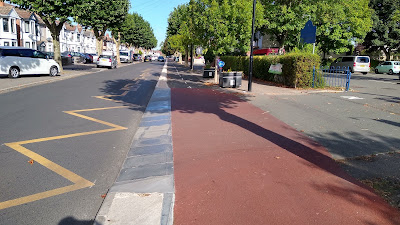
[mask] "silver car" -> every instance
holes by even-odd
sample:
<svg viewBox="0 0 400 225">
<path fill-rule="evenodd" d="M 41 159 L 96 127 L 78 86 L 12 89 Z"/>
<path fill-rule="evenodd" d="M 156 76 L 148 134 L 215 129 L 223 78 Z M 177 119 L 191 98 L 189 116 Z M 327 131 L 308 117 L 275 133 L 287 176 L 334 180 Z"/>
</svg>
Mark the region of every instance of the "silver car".
<svg viewBox="0 0 400 225">
<path fill-rule="evenodd" d="M 116 68 L 117 68 L 117 61 L 116 56 L 108 55 L 100 55 L 97 60 L 96 65 L 97 63 L 97 68 L 102 67 L 107 67 L 111 69 Z"/>
</svg>

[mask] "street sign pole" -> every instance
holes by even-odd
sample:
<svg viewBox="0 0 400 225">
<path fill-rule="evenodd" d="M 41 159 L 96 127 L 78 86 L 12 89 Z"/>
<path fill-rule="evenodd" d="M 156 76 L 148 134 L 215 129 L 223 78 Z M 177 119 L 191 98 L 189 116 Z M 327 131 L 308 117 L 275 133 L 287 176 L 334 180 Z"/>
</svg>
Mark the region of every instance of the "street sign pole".
<svg viewBox="0 0 400 225">
<path fill-rule="evenodd" d="M 252 25 L 252 33 L 250 47 L 250 59 L 249 72 L 248 87 L 248 91 L 251 92 L 252 90 L 252 81 L 253 63 L 253 51 L 254 33 L 255 16 L 256 4 L 256 0 L 254 0 L 253 3 L 253 8 Z"/>
</svg>

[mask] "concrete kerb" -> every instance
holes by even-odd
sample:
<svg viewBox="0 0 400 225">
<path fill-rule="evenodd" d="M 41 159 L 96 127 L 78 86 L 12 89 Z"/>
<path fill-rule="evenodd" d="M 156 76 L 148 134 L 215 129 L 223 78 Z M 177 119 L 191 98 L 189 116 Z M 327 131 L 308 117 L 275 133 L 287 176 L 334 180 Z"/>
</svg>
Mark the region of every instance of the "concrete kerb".
<svg viewBox="0 0 400 225">
<path fill-rule="evenodd" d="M 171 122 L 171 95 L 170 90 L 167 84 L 167 62 L 165 62 L 161 75 L 144 114 L 140 125 L 134 137 L 130 151 L 128 153 L 119 175 L 106 197 L 97 215 L 94 224 L 96 225 L 121 224 L 136 224 L 173 225 L 173 211 L 175 196 L 174 182 Z"/>
</svg>

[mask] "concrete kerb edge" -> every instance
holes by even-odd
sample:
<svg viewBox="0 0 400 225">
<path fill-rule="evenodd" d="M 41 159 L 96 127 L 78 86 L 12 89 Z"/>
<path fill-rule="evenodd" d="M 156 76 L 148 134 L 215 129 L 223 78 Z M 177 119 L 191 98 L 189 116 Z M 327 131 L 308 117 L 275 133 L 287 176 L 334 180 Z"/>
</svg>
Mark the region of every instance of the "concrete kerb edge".
<svg viewBox="0 0 400 225">
<path fill-rule="evenodd" d="M 137 132 L 132 139 L 131 148 L 126 157 L 123 165 L 120 172 L 113 185 L 109 190 L 99 210 L 93 225 L 108 224 L 108 218 L 113 218 L 108 216 L 115 198 L 119 193 L 125 193 L 123 192 L 116 192 L 112 190 L 114 186 L 117 191 L 118 187 L 116 187 L 122 183 L 138 182 L 137 180 L 117 182 L 119 177 L 120 177 L 127 159 L 128 159 L 129 153 L 136 144 L 136 143 L 142 134 Z M 156 192 L 148 194 L 152 195 L 157 194 L 163 194 L 161 212 L 157 215 L 151 217 L 152 221 L 155 219 L 160 222 L 160 225 L 173 225 L 173 213 L 175 197 L 174 178 L 172 171 L 172 183 L 171 188 L 172 192 L 164 190 L 165 193 Z M 167 100 L 169 103 L 169 118 L 171 115 L 171 110 L 170 106 L 171 102 L 170 90 L 166 82 L 167 80 L 167 61 L 166 61 L 163 68 L 161 75 L 151 98 L 149 102 L 148 107 L 153 101 L 158 101 L 158 95 L 160 91 L 162 92 L 168 90 L 169 99 Z M 141 124 L 143 123 L 143 120 L 149 119 L 153 116 L 151 111 L 147 106 L 144 115 L 143 113 Z M 171 135 L 170 142 L 171 148 L 173 148 L 172 139 Z M 133 191 L 129 192 L 125 192 L 126 193 L 138 194 Z M 172 129 L 171 120 L 170 121 L 170 129 Z M 123 224 L 121 223 L 112 223 L 115 224 Z M 159 218 L 154 218 L 157 216 Z"/>
</svg>

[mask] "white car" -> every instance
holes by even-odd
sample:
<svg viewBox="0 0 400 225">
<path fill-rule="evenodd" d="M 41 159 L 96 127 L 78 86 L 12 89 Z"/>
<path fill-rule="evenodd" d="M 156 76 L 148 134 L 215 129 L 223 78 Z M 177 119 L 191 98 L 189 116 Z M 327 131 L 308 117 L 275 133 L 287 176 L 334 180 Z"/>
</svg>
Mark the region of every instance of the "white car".
<svg viewBox="0 0 400 225">
<path fill-rule="evenodd" d="M 97 60 L 96 65 L 97 63 L 97 68 L 102 67 L 107 67 L 111 69 L 116 68 L 117 68 L 117 61 L 116 56 L 110 55 L 100 55 Z"/>
<path fill-rule="evenodd" d="M 158 60 L 158 56 L 153 55 L 152 57 L 151 55 L 151 61 L 157 61 Z"/>
<path fill-rule="evenodd" d="M 342 69 L 349 68 L 352 73 L 356 72 L 360 72 L 365 75 L 366 74 L 370 71 L 370 57 L 368 56 L 341 56 L 343 57 L 339 57 L 331 64 L 330 68 L 333 69 Z"/>
<path fill-rule="evenodd" d="M 47 74 L 51 76 L 57 76 L 60 70 L 59 64 L 55 60 L 51 59 L 45 54 L 39 51 L 27 48 L 17 47 L 12 47 L 0 46 L 0 75 L 7 75 L 11 78 L 17 78 L 21 75 L 43 74 Z"/>
</svg>

